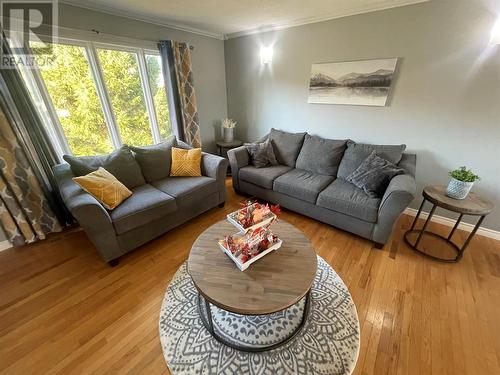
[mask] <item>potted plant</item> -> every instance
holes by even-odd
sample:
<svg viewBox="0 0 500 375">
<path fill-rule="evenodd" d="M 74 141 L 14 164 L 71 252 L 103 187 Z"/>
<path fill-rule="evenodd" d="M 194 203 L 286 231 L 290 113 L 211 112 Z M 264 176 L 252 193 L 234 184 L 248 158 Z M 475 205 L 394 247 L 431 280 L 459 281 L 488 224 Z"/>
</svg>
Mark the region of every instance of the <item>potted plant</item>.
<svg viewBox="0 0 500 375">
<path fill-rule="evenodd" d="M 236 126 L 236 122 L 231 119 L 227 118 L 222 121 L 223 137 L 224 142 L 228 143 L 233 142 L 234 138 L 234 130 Z"/>
<path fill-rule="evenodd" d="M 468 169 L 464 166 L 449 172 L 449 174 L 452 177 L 447 187 L 446 191 L 446 195 L 452 198 L 457 199 L 465 199 L 470 191 L 473 185 L 476 180 L 480 180 L 480 177 L 472 172 L 472 170 Z"/>
</svg>

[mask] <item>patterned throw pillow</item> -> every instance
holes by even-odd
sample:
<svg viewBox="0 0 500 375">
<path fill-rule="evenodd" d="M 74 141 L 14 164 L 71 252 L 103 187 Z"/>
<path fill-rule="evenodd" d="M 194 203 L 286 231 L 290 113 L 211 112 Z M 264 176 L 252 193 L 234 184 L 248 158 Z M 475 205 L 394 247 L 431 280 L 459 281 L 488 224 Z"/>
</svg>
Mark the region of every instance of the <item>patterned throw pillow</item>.
<svg viewBox="0 0 500 375">
<path fill-rule="evenodd" d="M 266 167 L 270 165 L 278 165 L 278 164 L 270 139 L 266 139 L 266 141 L 258 143 L 246 143 L 245 146 L 251 158 L 251 163 L 257 168 Z"/>
<path fill-rule="evenodd" d="M 90 194 L 100 202 L 103 206 L 109 210 L 112 210 L 122 203 L 126 199 L 132 195 L 131 191 L 104 168 L 99 167 L 97 171 L 92 172 L 84 176 L 74 177 L 72 180 L 82 187 L 83 190 Z"/>
<path fill-rule="evenodd" d="M 359 188 L 363 189 L 368 196 L 373 197 L 381 197 L 384 193 L 391 179 L 395 176 L 404 173 L 403 169 L 378 156 L 374 150 L 361 164 L 357 169 L 347 176 L 346 180 Z"/>
<path fill-rule="evenodd" d="M 185 149 L 177 148 L 172 146 L 172 160 L 170 176 L 201 176 L 201 148 Z"/>
</svg>

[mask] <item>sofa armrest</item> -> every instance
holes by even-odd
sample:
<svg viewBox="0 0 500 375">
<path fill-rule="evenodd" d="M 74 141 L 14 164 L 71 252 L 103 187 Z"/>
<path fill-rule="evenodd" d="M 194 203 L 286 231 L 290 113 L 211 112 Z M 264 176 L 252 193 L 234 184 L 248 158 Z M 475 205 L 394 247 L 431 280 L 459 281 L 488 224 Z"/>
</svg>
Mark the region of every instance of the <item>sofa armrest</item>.
<svg viewBox="0 0 500 375">
<path fill-rule="evenodd" d="M 416 184 L 415 179 L 412 175 L 404 174 L 393 177 L 381 201 L 378 213 L 378 220 L 373 232 L 372 239 L 376 242 L 383 244 L 386 243 L 392 231 L 395 222 L 400 215 L 416 196 Z"/>
<path fill-rule="evenodd" d="M 111 218 L 107 210 L 91 195 L 86 192 L 77 184 L 72 180 L 73 174 L 68 164 L 60 164 L 53 167 L 54 174 L 60 191 L 61 196 L 66 206 L 70 212 L 84 230 L 105 261 L 109 261 L 118 257 L 122 254 L 119 248 Z"/>
<path fill-rule="evenodd" d="M 202 174 L 208 177 L 216 179 L 217 189 L 219 193 L 219 204 L 224 203 L 226 190 L 225 189 L 225 181 L 227 173 L 228 162 L 225 158 L 215 155 L 203 152 L 202 155 Z"/>
<path fill-rule="evenodd" d="M 245 146 L 240 146 L 240 147 L 232 149 L 227 152 L 228 157 L 231 168 L 233 187 L 235 190 L 239 190 L 239 169 L 245 166 L 249 165 L 250 159 L 249 154 Z"/>
<path fill-rule="evenodd" d="M 228 163 L 227 159 L 219 156 L 203 152 L 202 155 L 202 171 L 203 175 L 219 180 L 222 179 L 223 182 L 226 176 Z"/>
</svg>

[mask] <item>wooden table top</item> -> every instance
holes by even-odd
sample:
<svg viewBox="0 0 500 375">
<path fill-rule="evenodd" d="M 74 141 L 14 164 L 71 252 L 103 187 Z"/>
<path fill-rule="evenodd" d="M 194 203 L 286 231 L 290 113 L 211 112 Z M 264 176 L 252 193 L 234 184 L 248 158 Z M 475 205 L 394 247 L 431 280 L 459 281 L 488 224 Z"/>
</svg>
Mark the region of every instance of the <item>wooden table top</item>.
<svg viewBox="0 0 500 375">
<path fill-rule="evenodd" d="M 216 141 L 216 145 L 219 147 L 224 148 L 235 148 L 243 145 L 243 141 L 239 140 L 234 140 L 231 142 L 226 142 L 222 140 L 218 141 Z"/>
<path fill-rule="evenodd" d="M 225 220 L 212 225 L 200 235 L 192 246 L 188 261 L 188 271 L 199 292 L 211 303 L 227 311 L 240 314 L 251 315 L 268 314 L 286 309 L 300 300 L 310 289 L 314 280 L 317 269 L 317 259 L 316 254 L 307 237 L 299 230 L 290 224 L 281 220 L 276 221 L 272 226 L 272 230 L 283 242 L 281 248 L 268 254 L 254 263 L 244 271 L 240 271 L 230 258 L 222 252 L 218 245 L 217 241 L 227 235 L 236 233 L 237 229 Z"/>
<path fill-rule="evenodd" d="M 432 203 L 433 203 L 441 207 L 458 213 L 472 215 L 487 215 L 493 210 L 494 206 L 490 201 L 471 191 L 466 198 L 462 200 L 451 198 L 446 195 L 446 187 L 444 186 L 435 185 L 425 187 L 423 191 L 423 196 Z"/>
</svg>

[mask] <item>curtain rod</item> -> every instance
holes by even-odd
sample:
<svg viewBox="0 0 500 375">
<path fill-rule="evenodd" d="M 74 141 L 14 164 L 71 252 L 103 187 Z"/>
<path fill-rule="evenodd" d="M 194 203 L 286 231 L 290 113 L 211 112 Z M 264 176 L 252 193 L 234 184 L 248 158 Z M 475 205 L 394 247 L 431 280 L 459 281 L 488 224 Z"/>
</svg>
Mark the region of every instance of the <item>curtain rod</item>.
<svg viewBox="0 0 500 375">
<path fill-rule="evenodd" d="M 101 34 L 100 33 L 100 31 L 95 29 L 91 29 L 91 31 L 95 33 L 97 35 Z M 194 50 L 194 46 L 190 44 L 189 43 L 189 48 L 190 50 Z"/>
</svg>

